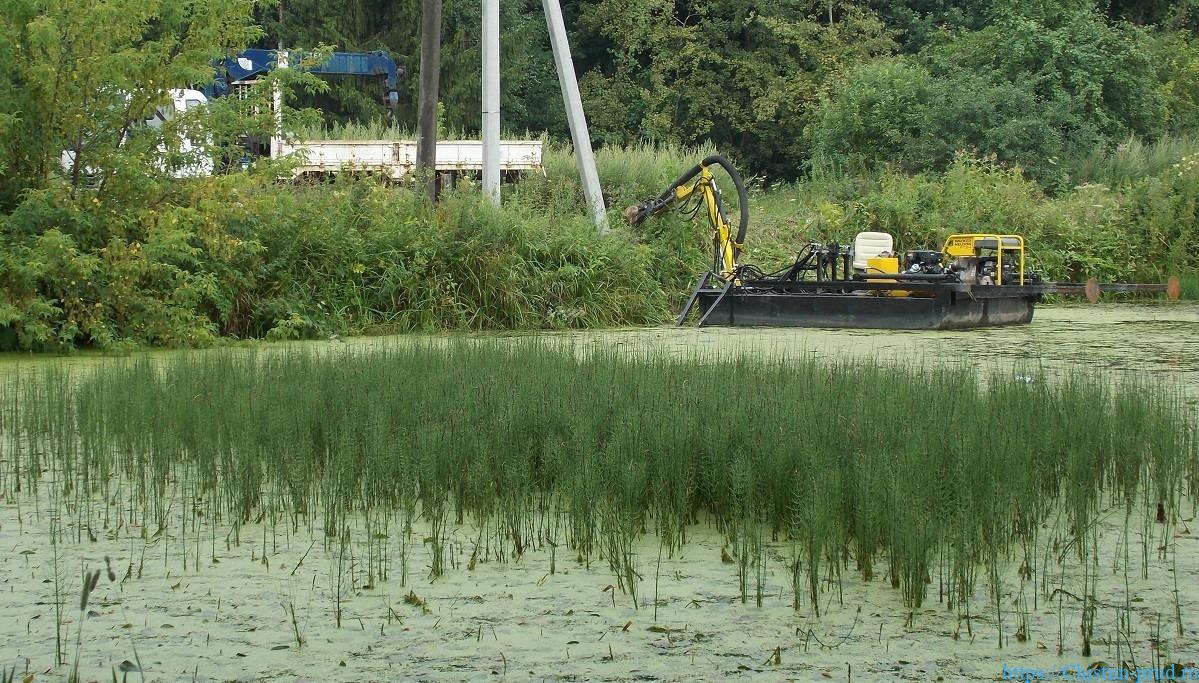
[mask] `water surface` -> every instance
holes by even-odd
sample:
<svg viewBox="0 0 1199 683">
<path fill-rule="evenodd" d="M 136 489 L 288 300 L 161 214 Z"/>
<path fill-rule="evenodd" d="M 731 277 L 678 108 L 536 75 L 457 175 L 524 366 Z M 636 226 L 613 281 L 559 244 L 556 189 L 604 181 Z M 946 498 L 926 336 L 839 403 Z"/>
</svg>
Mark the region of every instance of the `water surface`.
<svg viewBox="0 0 1199 683">
<path fill-rule="evenodd" d="M 902 364 L 963 363 L 1001 371 L 1056 371 L 1084 368 L 1119 376 L 1146 375 L 1181 385 L 1192 397 L 1199 395 L 1199 303 L 1118 304 L 1040 306 L 1031 325 L 949 331 L 868 330 L 783 328 L 655 327 L 578 331 L 493 334 L 418 334 L 270 344 L 252 344 L 204 350 L 147 350 L 133 354 L 163 359 L 197 353 L 245 353 L 247 349 L 281 352 L 297 349 L 321 352 L 371 349 L 410 343 L 439 343 L 454 338 L 517 340 L 536 338 L 586 349 L 610 349 L 650 353 L 664 353 L 676 357 L 706 357 L 743 354 L 786 358 L 810 355 L 821 358 L 854 359 Z M 70 356 L 0 354 L 0 376 L 12 377 L 47 367 L 86 369 L 124 358 L 83 351 Z"/>
</svg>

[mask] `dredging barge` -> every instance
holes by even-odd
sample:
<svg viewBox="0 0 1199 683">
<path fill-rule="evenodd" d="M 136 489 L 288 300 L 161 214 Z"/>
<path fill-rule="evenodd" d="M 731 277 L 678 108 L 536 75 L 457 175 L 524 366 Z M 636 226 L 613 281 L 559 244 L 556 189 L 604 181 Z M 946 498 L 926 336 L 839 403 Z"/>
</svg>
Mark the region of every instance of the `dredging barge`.
<svg viewBox="0 0 1199 683">
<path fill-rule="evenodd" d="M 859 232 L 851 246 L 834 243 L 806 245 L 789 266 L 767 274 L 755 265 L 738 263 L 748 226 L 748 199 L 744 184 L 735 168 L 723 156 L 710 156 L 684 174 L 662 194 L 624 212 L 632 226 L 679 204 L 681 212 L 694 216 L 704 209 L 713 232 L 713 266 L 699 278 L 676 322 L 682 326 L 695 311 L 699 325 L 905 329 L 938 330 L 1026 324 L 1033 320 L 1035 304 L 1047 295 L 1085 296 L 1094 304 L 1102 292 L 1161 292 L 1174 301 L 1180 293 L 1177 277 L 1162 284 L 1044 282 L 1038 274 L 1027 270 L 1024 239 L 1017 234 L 981 233 L 950 235 L 939 250 L 895 251 L 892 236 L 882 232 Z M 710 168 L 723 166 L 738 191 L 740 219 L 734 233 Z"/>
</svg>

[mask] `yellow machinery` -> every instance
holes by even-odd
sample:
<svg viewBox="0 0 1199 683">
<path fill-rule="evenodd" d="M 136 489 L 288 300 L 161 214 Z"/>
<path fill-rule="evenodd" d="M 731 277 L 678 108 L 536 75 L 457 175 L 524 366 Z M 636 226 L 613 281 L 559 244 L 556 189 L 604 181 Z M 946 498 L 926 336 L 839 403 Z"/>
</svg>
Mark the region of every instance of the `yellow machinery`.
<svg viewBox="0 0 1199 683">
<path fill-rule="evenodd" d="M 1011 234 L 972 233 L 951 235 L 946 240 L 942 249 L 945 261 L 951 271 L 959 273 L 960 282 L 970 284 L 993 284 L 997 285 L 1012 284 L 1025 285 L 1025 245 L 1022 236 Z"/>
<path fill-rule="evenodd" d="M 639 205 L 626 208 L 624 215 L 629 224 L 636 226 L 651 216 L 659 214 L 676 205 L 682 204 L 680 212 L 694 216 L 701 210 L 705 211 L 713 236 L 713 262 L 711 272 L 724 281 L 731 282 L 736 278 L 739 257 L 748 227 L 748 195 L 741 176 L 729 161 L 720 155 L 711 155 L 683 174 L 662 194 Z M 735 232 L 726 212 L 719 188 L 711 169 L 714 165 L 723 167 L 731 179 L 738 195 L 740 217 Z"/>
<path fill-rule="evenodd" d="M 698 178 L 694 183 L 675 187 L 675 202 L 684 202 L 696 194 L 707 214 L 710 225 L 713 229 L 714 248 L 715 258 L 719 261 L 720 267 L 718 274 L 725 279 L 732 279 L 737 263 L 737 257 L 744 245 L 733 237 L 719 197 L 719 191 L 710 168 L 704 165 Z"/>
<path fill-rule="evenodd" d="M 900 258 L 888 254 L 866 258 L 867 268 L 867 273 L 874 275 L 900 274 Z M 876 295 L 883 296 L 904 297 L 914 295 L 908 290 L 895 289 L 893 290 L 879 290 L 872 293 Z M 875 282 L 894 283 L 895 279 L 882 278 L 874 280 Z"/>
<path fill-rule="evenodd" d="M 899 261 L 898 257 L 892 256 L 875 256 L 867 259 L 867 270 L 872 273 L 887 274 L 899 274 Z"/>
<path fill-rule="evenodd" d="M 1024 240 L 1020 235 L 989 233 L 952 234 L 945 241 L 941 251 L 929 250 L 906 251 L 902 260 L 895 254 L 889 252 L 868 258 L 865 276 L 875 282 L 890 283 L 899 281 L 885 276 L 894 274 L 899 280 L 910 279 L 946 278 L 950 281 L 973 285 L 1026 285 Z M 898 289 L 877 292 L 885 296 L 920 296 L 930 294 Z"/>
<path fill-rule="evenodd" d="M 1038 273 L 1026 270 L 1025 241 L 1021 235 L 986 232 L 949 235 L 940 249 L 916 249 L 896 253 L 892 235 L 876 232 L 859 233 L 851 247 L 834 242 L 809 244 L 800 248 L 791 264 L 770 272 L 737 261 L 745 241 L 748 222 L 747 192 L 740 176 L 725 158 L 712 154 L 683 174 L 661 194 L 625 211 L 625 219 L 634 226 L 677 205 L 681 213 L 694 217 L 704 213 L 712 231 L 712 267 L 699 277 L 676 322 L 683 324 L 694 309 L 699 312 L 698 325 L 827 327 L 901 329 L 954 329 L 1029 323 L 1036 303 L 1045 295 L 1085 295 L 1094 303 L 1102 292 L 1164 292 L 1170 300 L 1179 297 L 1178 279 L 1172 277 L 1166 284 L 1044 282 Z M 713 172 L 716 165 L 726 169 L 738 193 L 740 219 L 735 228 L 729 220 Z"/>
</svg>

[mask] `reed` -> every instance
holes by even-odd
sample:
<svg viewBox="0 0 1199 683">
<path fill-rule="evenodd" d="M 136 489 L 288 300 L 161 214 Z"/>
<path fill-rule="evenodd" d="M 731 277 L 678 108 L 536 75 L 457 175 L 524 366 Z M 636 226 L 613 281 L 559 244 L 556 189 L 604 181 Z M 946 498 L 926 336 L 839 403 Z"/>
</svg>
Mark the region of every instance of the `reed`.
<svg viewBox="0 0 1199 683">
<path fill-rule="evenodd" d="M 1164 135 L 1148 143 L 1135 135 L 1111 148 L 1099 147 L 1074 161 L 1070 180 L 1075 184 L 1100 183 L 1114 187 L 1125 186 L 1147 177 L 1157 175 L 1182 159 L 1199 152 L 1199 138 L 1187 135 Z"/>
<path fill-rule="evenodd" d="M 1194 411 L 1177 392 L 1150 381 L 1113 382 L 1079 371 L 1031 383 L 1009 372 L 933 363 L 894 367 L 859 361 L 781 360 L 740 356 L 677 359 L 513 339 L 483 340 L 462 337 L 369 348 L 238 350 L 110 361 L 80 376 L 49 372 L 18 387 L 0 426 L 13 464 L 4 486 L 39 486 L 35 467 L 53 472 L 63 514 L 122 516 L 172 536 L 171 525 L 188 525 L 184 555 L 198 568 L 200 539 L 215 545 L 217 523 L 235 546 L 247 531 L 271 551 L 305 531 L 331 551 L 330 592 L 337 621 L 362 579 L 368 587 L 388 578 L 395 557 L 406 585 L 414 520 L 422 517 L 431 529 L 429 577 L 436 580 L 469 553 L 452 545 L 451 529 L 469 522 L 470 561 L 518 561 L 530 548 L 566 546 L 581 564 L 605 563 L 634 608 L 645 591 L 644 537 L 657 536 L 658 552 L 670 553 L 687 542 L 689 526 L 708 522 L 722 534 L 735 566 L 738 597 L 762 605 L 769 543 L 784 543 L 795 608 L 827 609 L 848 573 L 889 580 L 913 621 L 937 576 L 938 595 L 970 631 L 976 583 L 982 575 L 1000 638 L 1012 620 L 1027 638 L 1026 607 L 1005 615 L 1006 564 L 1023 558 L 1020 582 L 1035 578 L 1031 594 L 1062 605 L 1065 577 L 1052 593 L 1044 557 L 1074 554 L 1086 568 L 1080 596 L 1082 648 L 1092 645 L 1098 580 L 1096 528 L 1101 498 L 1132 513 L 1178 518 L 1185 496 L 1194 496 L 1199 452 Z M 1162 539 L 1142 532 L 1143 556 Z M 91 498 L 114 510 L 86 512 Z M 203 514 L 179 509 L 185 499 Z"/>
</svg>

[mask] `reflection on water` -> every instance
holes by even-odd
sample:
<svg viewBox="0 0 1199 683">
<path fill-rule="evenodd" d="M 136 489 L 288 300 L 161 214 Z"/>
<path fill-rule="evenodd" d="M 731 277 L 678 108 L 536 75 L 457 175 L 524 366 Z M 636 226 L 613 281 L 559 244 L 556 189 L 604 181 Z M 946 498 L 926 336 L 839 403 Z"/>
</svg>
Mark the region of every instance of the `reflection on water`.
<svg viewBox="0 0 1199 683">
<path fill-rule="evenodd" d="M 705 356 L 743 353 L 787 357 L 810 354 L 828 358 L 864 358 L 897 363 L 958 362 L 998 369 L 1034 367 L 1049 372 L 1070 368 L 1088 368 L 1115 374 L 1146 373 L 1183 385 L 1188 394 L 1199 398 L 1199 304 L 1189 302 L 1172 304 L 1113 304 L 1040 307 L 1030 325 L 955 331 L 863 330 L 782 328 L 686 328 L 664 327 L 568 332 L 495 335 L 468 335 L 472 338 L 522 339 L 532 337 L 568 343 L 583 348 L 610 348 L 684 356 L 697 354 Z M 446 339 L 448 335 L 406 335 L 397 337 L 357 338 L 346 340 L 263 345 L 252 347 L 280 352 L 295 348 L 325 351 L 365 348 Z M 107 357 L 83 353 L 66 358 L 0 353 L 0 374 L 8 375 L 48 365 L 89 366 L 104 362 Z M 144 351 L 155 358 L 188 353 L 237 353 L 237 347 L 204 351 Z"/>
</svg>

